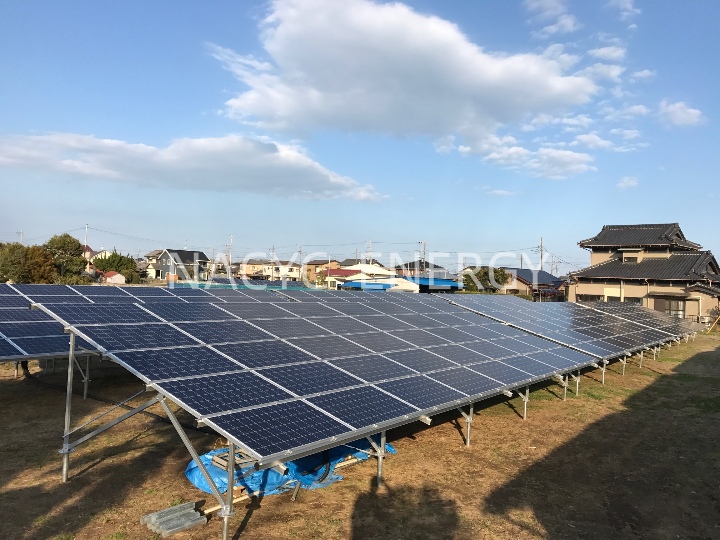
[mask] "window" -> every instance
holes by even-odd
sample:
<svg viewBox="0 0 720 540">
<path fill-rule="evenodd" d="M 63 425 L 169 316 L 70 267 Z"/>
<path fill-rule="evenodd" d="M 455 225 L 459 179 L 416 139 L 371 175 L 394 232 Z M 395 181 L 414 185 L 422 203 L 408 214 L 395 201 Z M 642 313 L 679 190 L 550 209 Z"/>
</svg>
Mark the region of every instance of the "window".
<svg viewBox="0 0 720 540">
<path fill-rule="evenodd" d="M 680 318 L 685 318 L 685 300 L 668 299 L 665 303 L 665 312 L 666 314 Z"/>
<path fill-rule="evenodd" d="M 582 302 L 603 301 L 603 296 L 599 295 L 582 294 L 578 294 L 580 295 L 577 295 L 577 302 Z"/>
<path fill-rule="evenodd" d="M 625 257 L 623 261 L 625 263 L 636 264 L 638 261 L 638 257 Z"/>
<path fill-rule="evenodd" d="M 625 298 L 624 296 L 624 302 L 634 304 L 642 305 L 642 298 L 640 297 L 630 297 L 626 296 Z"/>
</svg>

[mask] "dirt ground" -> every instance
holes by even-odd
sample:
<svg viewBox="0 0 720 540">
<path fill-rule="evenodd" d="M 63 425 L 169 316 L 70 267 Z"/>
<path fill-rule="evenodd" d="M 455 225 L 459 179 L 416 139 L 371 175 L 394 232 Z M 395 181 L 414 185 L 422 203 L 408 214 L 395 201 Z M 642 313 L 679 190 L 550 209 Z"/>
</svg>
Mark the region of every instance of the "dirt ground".
<svg viewBox="0 0 720 540">
<path fill-rule="evenodd" d="M 464 420 L 454 412 L 434 418 L 432 427 L 417 423 L 387 433 L 399 453 L 385 460 L 383 488 L 373 488 L 376 465 L 373 460 L 341 471 L 345 479 L 324 489 L 302 492 L 294 503 L 288 493 L 240 503 L 230 525 L 237 538 L 410 539 L 627 538 L 720 539 L 720 334 L 716 333 L 663 350 L 656 361 L 646 359 L 641 369 L 634 358 L 622 377 L 620 363 L 609 366 L 604 387 L 597 370 L 584 373 L 579 393 L 562 402 L 561 388 L 553 383 L 532 387 L 526 422 L 521 419 L 521 400 L 494 399 L 477 405 L 471 447 L 463 446 Z M 13 377 L 13 365 L 0 365 L 0 539 L 143 539 L 158 538 L 139 521 L 141 516 L 186 501 L 205 501 L 205 507 L 215 504 L 211 497 L 194 488 L 182 474 L 190 457 L 172 427 L 150 416 L 138 415 L 84 444 L 71 456 L 70 482 L 60 483 L 64 391 Z M 116 400 L 125 399 L 143 388 L 138 381 L 118 367 L 106 362 L 93 368 L 90 394 Z M 107 403 L 76 397 L 73 402 L 74 427 L 107 409 Z M 178 540 L 220 538 L 221 521 L 214 517 L 208 524 L 175 536 Z M 59 361 L 55 375 L 33 362 L 30 369 L 40 380 L 64 385 L 65 372 Z M 213 436 L 195 432 L 190 436 L 201 453 L 223 443 Z"/>
</svg>

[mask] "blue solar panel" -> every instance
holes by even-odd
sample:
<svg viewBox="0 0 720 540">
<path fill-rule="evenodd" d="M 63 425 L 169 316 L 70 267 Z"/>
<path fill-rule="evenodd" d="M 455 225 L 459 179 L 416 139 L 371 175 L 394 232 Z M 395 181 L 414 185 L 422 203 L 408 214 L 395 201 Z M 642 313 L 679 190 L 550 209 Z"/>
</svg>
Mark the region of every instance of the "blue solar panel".
<svg viewBox="0 0 720 540">
<path fill-rule="evenodd" d="M 362 384 L 361 381 L 325 363 L 313 363 L 297 364 L 261 370 L 262 375 L 299 396 L 314 394 Z"/>
<path fill-rule="evenodd" d="M 497 341 L 479 341 L 477 342 L 469 343 L 465 344 L 466 347 L 490 359 L 499 359 L 517 355 L 516 353 L 506 348 L 499 345 Z"/>
<path fill-rule="evenodd" d="M 87 296 L 99 295 L 100 296 L 119 296 L 124 297 L 129 295 L 126 292 L 132 292 L 128 289 L 115 286 L 81 285 L 75 285 L 71 287 L 80 294 Z"/>
<path fill-rule="evenodd" d="M 138 303 L 143 302 L 140 300 L 127 295 L 122 296 L 118 295 L 109 295 L 107 296 L 87 296 L 86 298 L 91 302 L 97 304 L 104 304 L 133 303 Z"/>
<path fill-rule="evenodd" d="M 504 386 L 504 384 L 494 381 L 487 377 L 463 367 L 446 370 L 432 373 L 426 376 L 462 392 L 470 396 L 475 396 L 492 392 Z"/>
<path fill-rule="evenodd" d="M 365 356 L 341 359 L 331 361 L 330 363 L 347 372 L 368 382 L 376 382 L 409 375 L 413 375 L 413 371 L 380 355 Z"/>
<path fill-rule="evenodd" d="M 138 306 L 122 304 L 112 305 L 95 305 L 91 304 L 82 306 L 67 304 L 52 306 L 52 312 L 70 325 L 125 323 L 158 322 L 158 318 L 147 312 Z"/>
<path fill-rule="evenodd" d="M 30 297 L 33 303 L 52 305 L 55 304 L 87 304 L 91 302 L 85 298 L 78 295 L 73 296 L 67 295 L 32 295 Z"/>
<path fill-rule="evenodd" d="M 18 293 L 8 285 L 4 283 L 0 284 L 0 295 L 13 295 Z"/>
<path fill-rule="evenodd" d="M 415 314 L 411 314 L 407 315 L 398 315 L 394 317 L 399 320 L 415 328 L 426 329 L 444 327 L 445 325 L 435 320 L 430 318 L 423 315 Z"/>
<path fill-rule="evenodd" d="M 61 335 L 64 333 L 62 325 L 56 322 L 43 322 L 15 323 L 0 323 L 0 334 L 8 338 L 31 337 Z"/>
<path fill-rule="evenodd" d="M 29 356 L 36 355 L 69 355 L 69 334 L 56 336 L 42 337 L 17 338 L 12 341 Z M 76 350 L 78 353 L 80 348 L 88 350 L 96 349 L 80 338 L 76 338 Z"/>
<path fill-rule="evenodd" d="M 517 354 L 522 354 L 536 352 L 541 349 L 537 347 L 512 338 L 502 338 L 494 342 L 494 343 L 512 351 Z M 542 349 L 547 349 L 556 346 L 546 341 Z"/>
<path fill-rule="evenodd" d="M 375 333 L 356 334 L 348 337 L 348 339 L 374 352 L 381 353 L 403 350 L 414 348 L 412 344 L 385 333 L 379 332 L 373 332 Z"/>
<path fill-rule="evenodd" d="M 447 405 L 455 401 L 463 399 L 465 397 L 462 393 L 443 385 L 424 376 L 418 375 L 418 376 L 379 383 L 378 387 L 417 407 L 422 410 Z"/>
<path fill-rule="evenodd" d="M 532 375 L 512 366 L 510 360 L 504 363 L 496 361 L 491 361 L 469 366 L 469 369 L 496 380 L 506 385 L 510 385 L 529 380 L 534 377 Z"/>
<path fill-rule="evenodd" d="M 132 286 L 122 288 L 125 292 L 133 296 L 140 297 L 147 296 L 170 297 L 171 296 L 164 287 Z"/>
<path fill-rule="evenodd" d="M 270 303 L 248 302 L 243 303 L 229 302 L 221 305 L 221 309 L 240 317 L 244 319 L 260 319 L 293 318 L 293 315 L 283 310 L 279 307 Z"/>
<path fill-rule="evenodd" d="M 526 356 L 517 356 L 499 361 L 508 365 L 526 372 L 534 376 L 547 376 L 550 368 L 554 367 L 547 364 L 533 359 Z"/>
<path fill-rule="evenodd" d="M 328 331 L 328 333 L 343 335 L 359 333 L 374 332 L 376 329 L 348 316 L 337 315 L 330 317 L 314 318 L 313 323 L 317 324 Z"/>
<path fill-rule="evenodd" d="M 197 345 L 198 341 L 164 323 L 155 324 L 147 323 L 143 324 L 135 324 L 108 326 L 92 326 L 82 327 L 82 333 L 108 351 L 113 351 L 156 348 L 163 348 L 176 346 Z"/>
<path fill-rule="evenodd" d="M 20 356 L 24 354 L 16 348 L 9 342 L 3 339 L 0 339 L 0 357 L 9 357 Z"/>
<path fill-rule="evenodd" d="M 423 347 L 435 345 L 446 344 L 449 342 L 424 330 L 416 329 L 409 329 L 411 330 L 393 331 L 389 333 L 412 344 L 419 347 Z"/>
<path fill-rule="evenodd" d="M 365 316 L 356 316 L 355 318 L 376 329 L 384 331 L 408 329 L 412 328 L 412 326 L 394 317 L 386 315 L 369 315 Z"/>
<path fill-rule="evenodd" d="M 13 308 L 17 307 L 19 308 L 23 307 L 25 308 L 29 308 L 31 301 L 24 297 L 19 295 L 12 296 L 8 295 L 0 296 L 0 308 Z"/>
<path fill-rule="evenodd" d="M 358 429 L 387 422 L 417 412 L 414 408 L 372 387 L 362 387 L 314 397 L 307 400 L 334 416 Z"/>
<path fill-rule="evenodd" d="M 240 365 L 228 359 L 207 347 L 199 346 L 195 347 L 187 347 L 116 353 L 118 358 L 142 377 L 146 382 L 172 378 L 211 374 L 242 369 Z"/>
<path fill-rule="evenodd" d="M 163 391 L 171 395 L 175 401 L 181 402 L 200 415 L 205 415 L 280 401 L 292 398 L 290 394 L 251 372 L 239 372 L 158 383 L 158 387 Z"/>
<path fill-rule="evenodd" d="M 52 321 L 53 319 L 50 315 L 38 310 L 31 310 L 27 308 L 6 308 L 4 309 L 0 309 L 0 322 L 48 321 Z"/>
<path fill-rule="evenodd" d="M 427 329 L 426 331 L 432 334 L 454 343 L 464 343 L 478 340 L 477 337 L 463 331 L 463 328 L 449 327 L 439 328 Z"/>
<path fill-rule="evenodd" d="M 461 365 L 484 361 L 488 359 L 485 357 L 463 346 L 452 344 L 433 347 L 427 350 L 446 359 Z"/>
<path fill-rule="evenodd" d="M 368 350 L 339 336 L 322 336 L 324 337 L 304 338 L 293 339 L 292 343 L 298 347 L 322 359 L 330 359 L 368 354 Z"/>
<path fill-rule="evenodd" d="M 357 303 L 347 303 L 334 303 L 330 306 L 334 309 L 345 315 L 350 315 L 354 316 L 361 315 L 376 315 L 380 313 L 376 310 L 363 304 Z"/>
<path fill-rule="evenodd" d="M 348 433 L 351 429 L 302 401 L 295 401 L 213 417 L 210 422 L 226 432 L 238 434 L 242 434 L 242 441 L 249 450 L 263 456 L 269 456 L 338 436 Z"/>
<path fill-rule="evenodd" d="M 240 342 L 273 339 L 268 334 L 258 329 L 243 321 L 237 320 L 233 321 L 180 323 L 176 324 L 177 327 L 195 337 L 206 344 Z"/>
<path fill-rule="evenodd" d="M 383 355 L 417 372 L 423 373 L 456 366 L 456 364 L 440 357 L 424 349 L 414 349 L 406 351 L 388 353 Z"/>
<path fill-rule="evenodd" d="M 192 288 L 176 287 L 178 288 L 168 288 L 167 292 L 174 295 L 185 298 L 185 297 L 189 297 L 212 298 L 212 296 L 202 289 Z"/>
<path fill-rule="evenodd" d="M 53 285 L 31 284 L 15 284 L 14 287 L 23 294 L 31 295 L 63 295 L 78 296 L 78 294 L 69 287 L 65 285 Z"/>
<path fill-rule="evenodd" d="M 306 337 L 326 335 L 330 334 L 330 332 L 308 321 L 301 319 L 286 319 L 266 320 L 254 320 L 253 324 L 280 338 Z"/>
<path fill-rule="evenodd" d="M 244 365 L 250 368 L 254 368 L 305 362 L 315 359 L 309 354 L 281 341 L 275 340 L 270 341 L 264 341 L 232 344 L 220 345 L 215 346 L 216 349 Z"/>
<path fill-rule="evenodd" d="M 225 312 L 211 304 L 161 303 L 156 304 L 150 303 L 145 308 L 168 322 L 210 321 L 231 320 L 238 319 L 232 315 Z"/>
<path fill-rule="evenodd" d="M 336 315 L 337 313 L 325 305 L 318 302 L 297 303 L 289 302 L 283 305 L 282 308 L 294 315 L 302 317 L 319 317 L 332 315 Z"/>
</svg>

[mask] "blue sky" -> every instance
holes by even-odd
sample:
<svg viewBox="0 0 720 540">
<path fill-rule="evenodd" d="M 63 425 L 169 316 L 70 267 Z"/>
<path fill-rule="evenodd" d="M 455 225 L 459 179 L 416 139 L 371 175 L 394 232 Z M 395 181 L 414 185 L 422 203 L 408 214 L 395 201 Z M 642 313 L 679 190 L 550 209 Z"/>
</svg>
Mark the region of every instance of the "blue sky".
<svg viewBox="0 0 720 540">
<path fill-rule="evenodd" d="M 410 259 L 424 240 L 429 251 L 450 253 L 440 264 L 454 267 L 458 252 L 478 253 L 486 264 L 495 252 L 524 250 L 534 259 L 539 242 L 560 259 L 559 273 L 586 265 L 590 257 L 576 243 L 597 233 L 604 224 L 679 222 L 688 237 L 717 253 L 718 154 L 717 37 L 720 3 L 710 0 L 689 2 L 615 0 L 591 2 L 553 0 L 384 3 L 361 0 L 280 0 L 273 2 L 140 2 L 4 3 L 0 8 L 0 241 L 14 241 L 22 229 L 26 243 L 41 243 L 54 233 L 70 231 L 82 240 L 87 222 L 90 245 L 141 254 L 158 247 L 185 247 L 218 253 L 233 235 L 233 258 L 275 247 L 277 256 L 288 257 L 302 245 L 304 255 L 316 250 L 340 257 L 369 249 Z"/>
</svg>

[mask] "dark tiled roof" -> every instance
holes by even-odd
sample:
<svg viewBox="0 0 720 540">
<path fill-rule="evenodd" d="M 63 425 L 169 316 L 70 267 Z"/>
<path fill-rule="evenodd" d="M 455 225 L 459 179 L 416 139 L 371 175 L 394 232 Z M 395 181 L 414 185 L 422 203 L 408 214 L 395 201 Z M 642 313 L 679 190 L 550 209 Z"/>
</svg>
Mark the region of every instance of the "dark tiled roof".
<svg viewBox="0 0 720 540">
<path fill-rule="evenodd" d="M 379 266 L 384 268 L 384 265 L 376 259 L 369 260 L 361 257 L 359 258 L 349 258 L 339 262 L 340 267 L 353 266 L 357 264 L 375 264 Z"/>
<path fill-rule="evenodd" d="M 682 280 L 688 281 L 717 279 L 718 269 L 718 264 L 710 251 L 702 251 L 700 252 L 684 252 L 676 253 L 667 258 L 647 258 L 638 263 L 624 263 L 619 259 L 612 259 L 570 274 L 574 278 L 619 279 Z"/>
<path fill-rule="evenodd" d="M 445 269 L 442 266 L 426 261 L 424 263 L 422 259 L 418 259 L 404 264 L 395 266 L 396 270 L 404 269 L 408 270 L 424 268 L 427 269 Z"/>
<path fill-rule="evenodd" d="M 537 270 L 513 268 L 505 268 L 506 271 L 516 275 L 519 280 L 527 284 L 550 285 L 557 287 L 561 286 L 565 281 L 543 270 Z"/>
<path fill-rule="evenodd" d="M 605 225 L 600 233 L 594 237 L 579 242 L 580 247 L 635 247 L 648 246 L 671 247 L 682 249 L 700 250 L 701 246 L 686 239 L 677 223 L 664 224 L 618 225 Z"/>
<path fill-rule="evenodd" d="M 198 260 L 201 262 L 209 260 L 207 256 L 202 252 L 197 251 L 177 250 L 167 250 L 169 254 L 175 258 L 175 254 L 183 264 L 194 264 L 195 258 L 195 254 L 197 254 Z"/>
<path fill-rule="evenodd" d="M 716 286 L 709 285 L 701 283 L 697 283 L 685 288 L 689 292 L 699 292 L 703 293 L 720 298 L 720 287 Z"/>
</svg>

